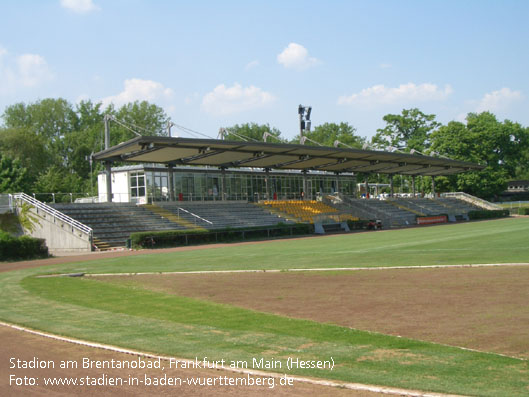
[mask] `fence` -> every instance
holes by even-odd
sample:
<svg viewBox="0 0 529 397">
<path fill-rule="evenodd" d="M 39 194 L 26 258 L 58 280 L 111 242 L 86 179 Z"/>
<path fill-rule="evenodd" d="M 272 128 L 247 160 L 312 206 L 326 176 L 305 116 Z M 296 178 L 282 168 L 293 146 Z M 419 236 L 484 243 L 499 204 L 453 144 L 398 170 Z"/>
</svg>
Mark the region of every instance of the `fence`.
<svg viewBox="0 0 529 397">
<path fill-rule="evenodd" d="M 441 197 L 452 198 L 456 198 L 470 203 L 482 208 L 490 210 L 497 210 L 503 208 L 498 205 L 494 204 L 485 200 L 471 195 L 463 192 L 453 192 L 451 193 L 443 193 Z"/>
<path fill-rule="evenodd" d="M 54 223 L 58 220 L 66 224 L 70 227 L 72 232 L 76 229 L 80 231 L 89 235 L 90 239 L 92 239 L 92 235 L 93 233 L 91 228 L 83 224 L 55 209 L 24 193 L 17 193 L 12 195 L 11 194 L 12 205 L 16 205 L 18 201 L 27 203 L 36 209 L 37 213 L 40 211 L 45 213 L 51 216 Z"/>
</svg>

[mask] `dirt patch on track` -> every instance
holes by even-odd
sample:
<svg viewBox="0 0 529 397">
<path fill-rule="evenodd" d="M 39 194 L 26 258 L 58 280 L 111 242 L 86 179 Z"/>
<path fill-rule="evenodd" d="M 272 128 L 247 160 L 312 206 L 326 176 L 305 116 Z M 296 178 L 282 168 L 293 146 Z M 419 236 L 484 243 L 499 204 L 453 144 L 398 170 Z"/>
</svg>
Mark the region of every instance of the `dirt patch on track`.
<svg viewBox="0 0 529 397">
<path fill-rule="evenodd" d="M 320 322 L 328 322 L 350 327 L 521 357 L 529 358 L 529 266 L 505 266 L 488 268 L 399 269 L 395 270 L 335 272 L 195 274 L 126 276 L 103 278 L 109 282 L 121 282 L 138 284 L 150 289 L 209 300 L 292 317 L 310 319 Z"/>
<path fill-rule="evenodd" d="M 209 396 L 216 395 L 239 396 L 259 396 L 263 395 L 280 396 L 296 396 L 319 395 L 343 397 L 348 396 L 354 397 L 361 396 L 371 397 L 379 395 L 377 393 L 349 390 L 297 382 L 292 386 L 281 387 L 277 384 L 272 390 L 267 386 L 191 386 L 187 385 L 177 386 L 133 386 L 129 385 L 111 386 L 44 386 L 44 377 L 83 378 L 89 377 L 99 379 L 105 374 L 108 378 L 112 377 L 128 379 L 135 377 L 140 379 L 160 377 L 166 373 L 169 377 L 198 377 L 213 378 L 221 376 L 246 378 L 246 375 L 220 370 L 192 369 L 166 369 L 165 373 L 158 369 L 81 369 L 62 369 L 57 367 L 61 360 L 70 360 L 81 364 L 84 357 L 93 360 L 133 361 L 139 358 L 129 354 L 108 351 L 51 339 L 0 326 L 0 395 L 5 396 L 27 396 L 114 395 L 144 396 L 161 395 Z M 39 362 L 54 361 L 55 369 L 11 369 L 10 358 L 30 361 L 37 357 Z M 39 378 L 37 386 L 19 386 L 9 385 L 11 374 L 24 378 L 24 376 Z"/>
</svg>

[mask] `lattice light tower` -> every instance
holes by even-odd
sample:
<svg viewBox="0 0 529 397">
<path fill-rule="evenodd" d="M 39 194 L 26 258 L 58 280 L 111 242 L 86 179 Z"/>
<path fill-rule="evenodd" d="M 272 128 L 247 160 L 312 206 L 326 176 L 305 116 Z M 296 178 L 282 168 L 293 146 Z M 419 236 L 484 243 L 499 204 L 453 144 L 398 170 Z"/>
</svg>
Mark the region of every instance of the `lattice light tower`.
<svg viewBox="0 0 529 397">
<path fill-rule="evenodd" d="M 304 132 L 306 131 L 310 132 L 311 125 L 310 116 L 312 108 L 311 106 L 305 106 L 299 105 L 298 110 L 300 126 L 300 138 L 304 137 Z M 303 145 L 304 140 L 300 139 L 300 141 Z"/>
</svg>

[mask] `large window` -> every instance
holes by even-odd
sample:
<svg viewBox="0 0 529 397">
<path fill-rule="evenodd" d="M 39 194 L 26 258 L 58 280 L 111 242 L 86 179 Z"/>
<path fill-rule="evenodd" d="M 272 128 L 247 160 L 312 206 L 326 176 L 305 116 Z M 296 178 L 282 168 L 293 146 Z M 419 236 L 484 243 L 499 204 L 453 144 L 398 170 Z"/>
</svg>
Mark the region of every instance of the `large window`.
<svg viewBox="0 0 529 397">
<path fill-rule="evenodd" d="M 140 197 L 144 197 L 145 195 L 145 177 L 143 172 L 131 172 L 130 175 L 130 194 L 132 198 Z"/>
</svg>

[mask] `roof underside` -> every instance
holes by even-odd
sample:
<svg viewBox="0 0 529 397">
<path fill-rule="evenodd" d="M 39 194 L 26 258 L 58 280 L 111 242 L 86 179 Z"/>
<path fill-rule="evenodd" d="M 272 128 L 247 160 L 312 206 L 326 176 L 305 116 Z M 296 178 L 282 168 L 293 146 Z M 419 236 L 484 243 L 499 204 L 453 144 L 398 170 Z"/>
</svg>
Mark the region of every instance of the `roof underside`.
<svg viewBox="0 0 529 397">
<path fill-rule="evenodd" d="M 201 139 L 142 136 L 128 141 L 95 154 L 93 159 L 101 161 L 115 161 L 157 163 L 172 165 L 195 165 L 225 167 L 250 167 L 274 169 L 339 172 L 362 172 L 371 173 L 436 176 L 455 174 L 467 171 L 483 169 L 481 165 L 443 158 L 399 153 L 342 148 L 256 142 L 243 142 L 206 139 Z"/>
</svg>

